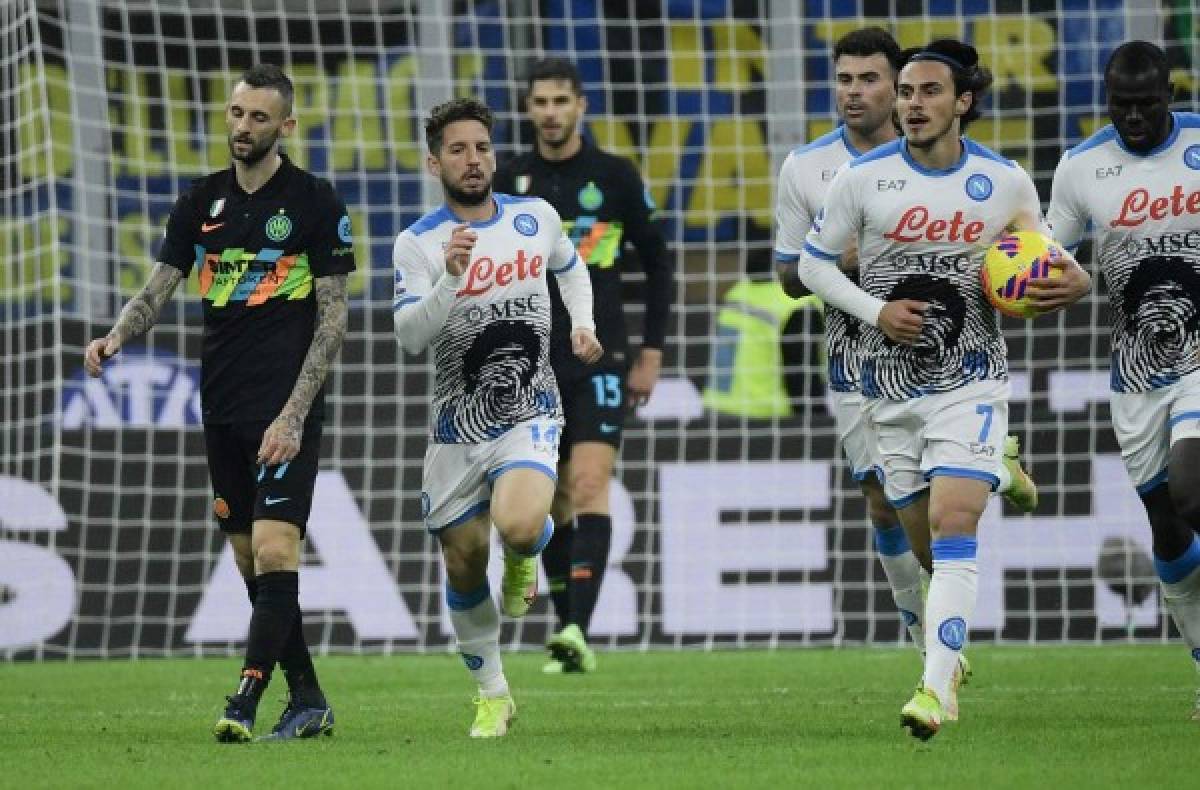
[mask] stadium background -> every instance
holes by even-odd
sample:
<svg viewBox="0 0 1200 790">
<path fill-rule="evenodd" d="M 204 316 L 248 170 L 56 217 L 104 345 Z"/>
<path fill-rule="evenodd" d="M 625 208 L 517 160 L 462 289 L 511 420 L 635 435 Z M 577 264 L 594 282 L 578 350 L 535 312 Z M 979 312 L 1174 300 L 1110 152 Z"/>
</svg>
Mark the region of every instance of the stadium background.
<svg viewBox="0 0 1200 790">
<path fill-rule="evenodd" d="M 145 281 L 173 198 L 190 177 L 228 164 L 220 112 L 233 78 L 254 60 L 280 61 L 295 77 L 300 134 L 287 148 L 298 163 L 332 179 L 350 207 L 359 251 L 350 333 L 330 389 L 330 415 L 302 589 L 310 637 L 325 650 L 376 652 L 444 647 L 449 640 L 436 550 L 420 524 L 418 499 L 429 371 L 425 360 L 401 359 L 392 336 L 390 247 L 395 234 L 437 201 L 437 186 L 422 175 L 420 120 L 432 104 L 455 94 L 478 94 L 500 113 L 495 137 L 503 155 L 532 142 L 518 105 L 522 69 L 542 53 L 563 53 L 580 63 L 588 90 L 590 134 L 637 162 L 660 209 L 679 271 L 679 301 L 664 378 L 654 401 L 630 422 L 615 495 L 613 559 L 594 629 L 602 644 L 630 646 L 896 643 L 902 629 L 869 543 L 862 503 L 835 446 L 831 421 L 816 397 L 785 418 L 749 419 L 705 410 L 699 392 L 716 377 L 717 313 L 751 251 L 769 243 L 774 172 L 788 149 L 832 127 L 828 48 L 840 33 L 868 22 L 883 22 L 906 46 L 952 34 L 976 43 L 997 78 L 988 115 L 971 133 L 1033 171 L 1044 199 L 1059 154 L 1103 123 L 1101 67 L 1113 46 L 1132 37 L 1166 43 L 1175 66 L 1180 108 L 1195 108 L 1195 6 L 1188 2 L 789 2 L 338 2 L 275 0 L 110 3 L 9 1 L 0 4 L 0 256 L 0 655 L 10 658 L 229 653 L 244 633 L 248 606 L 212 522 L 196 404 L 199 315 L 193 292 L 178 295 L 145 341 L 130 345 L 102 381 L 85 381 L 80 362 L 85 340 L 106 330 L 119 307 Z M 981 537 L 981 599 L 973 640 L 1090 641 L 1173 637 L 1142 562 L 1117 562 L 1127 599 L 1096 573 L 1102 546 L 1143 561 L 1149 544 L 1144 518 L 1121 466 L 1108 423 L 1106 319 L 1102 292 L 1059 317 L 1006 325 L 1014 374 L 1012 430 L 1022 438 L 1043 493 L 1038 514 L 1023 518 L 992 504 Z M 544 603 L 504 636 L 513 645 L 539 646 L 550 624 Z"/>
</svg>

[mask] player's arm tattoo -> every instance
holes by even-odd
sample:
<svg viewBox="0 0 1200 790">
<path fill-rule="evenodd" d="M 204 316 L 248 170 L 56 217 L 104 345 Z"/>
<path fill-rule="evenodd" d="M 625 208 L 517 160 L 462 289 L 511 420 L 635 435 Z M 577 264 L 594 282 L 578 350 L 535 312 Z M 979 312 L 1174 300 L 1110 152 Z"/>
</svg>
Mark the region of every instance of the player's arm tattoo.
<svg viewBox="0 0 1200 790">
<path fill-rule="evenodd" d="M 288 427 L 299 433 L 313 401 L 325 380 L 329 369 L 340 349 L 347 330 L 348 318 L 347 274 L 316 278 L 317 323 L 312 340 L 294 388 L 283 410 L 279 416 L 288 423 Z"/>
<path fill-rule="evenodd" d="M 126 304 L 109 334 L 116 337 L 122 345 L 130 339 L 142 335 L 154 325 L 163 307 L 173 294 L 175 289 L 183 277 L 182 270 L 158 261 L 154 267 L 148 281 L 138 294 Z"/>
</svg>

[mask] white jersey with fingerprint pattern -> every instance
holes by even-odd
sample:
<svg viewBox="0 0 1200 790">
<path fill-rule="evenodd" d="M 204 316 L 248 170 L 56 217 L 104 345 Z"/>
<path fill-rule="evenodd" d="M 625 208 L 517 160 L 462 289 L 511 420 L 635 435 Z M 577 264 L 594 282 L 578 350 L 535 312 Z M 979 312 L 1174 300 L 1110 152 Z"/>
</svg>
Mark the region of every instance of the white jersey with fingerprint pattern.
<svg viewBox="0 0 1200 790">
<path fill-rule="evenodd" d="M 860 153 L 849 144 L 844 126 L 840 125 L 834 130 L 791 152 L 780 169 L 777 187 L 775 257 L 777 261 L 788 263 L 797 261 L 802 255 L 806 237 L 823 203 L 828 187 L 840 167 Z M 836 392 L 857 392 L 862 325 L 860 321 L 842 310 L 827 305 L 825 312 L 828 378 L 829 387 Z"/>
<path fill-rule="evenodd" d="M 1090 222 L 1097 236 L 1094 257 L 1106 281 L 1112 313 L 1111 389 L 1116 392 L 1141 393 L 1168 386 L 1200 368 L 1200 114 L 1173 113 L 1173 130 L 1167 140 L 1151 152 L 1140 154 L 1129 151 L 1110 124 L 1065 154 L 1055 173 L 1048 219 L 1056 239 L 1072 250 L 1084 239 Z"/>
<path fill-rule="evenodd" d="M 549 358 L 551 316 L 546 274 L 565 272 L 579 261 L 554 209 L 542 199 L 495 194 L 497 213 L 490 221 L 470 223 L 478 236 L 469 265 L 444 322 L 431 341 L 436 374 L 429 435 L 433 443 L 471 443 L 492 440 L 520 422 L 540 417 L 562 418 L 559 397 Z M 409 309 L 422 302 L 445 272 L 444 248 L 459 220 L 444 206 L 415 222 L 397 238 L 394 250 L 395 290 L 394 311 Z"/>
<path fill-rule="evenodd" d="M 941 171 L 921 167 L 910 156 L 904 139 L 886 144 L 850 162 L 831 183 L 822 212 L 807 237 L 805 252 L 834 266 L 843 250 L 858 240 L 860 283 L 865 291 L 883 300 L 918 299 L 929 303 L 922 334 L 914 345 L 897 345 L 875 327 L 866 328 L 863 335 L 862 390 L 867 397 L 901 400 L 954 390 L 975 381 L 1007 378 L 1007 349 L 998 329 L 996 312 L 986 300 L 979 276 L 985 249 L 1013 223 L 1046 232 L 1034 183 L 1019 165 L 964 137 L 959 162 Z"/>
</svg>

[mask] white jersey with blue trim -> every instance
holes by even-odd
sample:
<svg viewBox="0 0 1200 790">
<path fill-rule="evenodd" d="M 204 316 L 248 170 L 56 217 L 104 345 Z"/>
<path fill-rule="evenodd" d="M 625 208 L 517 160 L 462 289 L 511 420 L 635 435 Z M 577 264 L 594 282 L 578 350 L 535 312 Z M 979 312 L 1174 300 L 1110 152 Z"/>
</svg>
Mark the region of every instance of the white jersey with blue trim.
<svg viewBox="0 0 1200 790">
<path fill-rule="evenodd" d="M 1126 148 L 1113 126 L 1108 125 L 1065 154 L 1055 173 L 1048 219 L 1056 239 L 1073 251 L 1085 237 L 1090 224 L 1096 235 L 1095 258 L 1107 284 L 1112 311 L 1110 388 L 1115 392 L 1145 392 L 1167 386 L 1200 368 L 1200 114 L 1173 113 L 1173 129 L 1166 142 L 1142 155 Z"/>
<path fill-rule="evenodd" d="M 840 125 L 834 130 L 791 152 L 780 169 L 777 186 L 775 260 L 784 263 L 794 263 L 801 257 L 806 237 L 823 203 L 829 185 L 841 166 L 859 155 L 846 138 L 845 127 Z M 839 392 L 853 392 L 859 389 L 859 354 L 861 343 L 862 323 L 848 313 L 827 305 L 825 313 L 828 377 L 829 388 Z"/>
<path fill-rule="evenodd" d="M 428 344 L 433 348 L 435 375 L 430 436 L 433 443 L 475 443 L 496 438 L 520 422 L 540 417 L 561 418 L 560 399 L 549 359 L 551 309 L 546 277 L 548 270 L 563 280 L 569 271 L 572 281 L 582 275 L 586 294 L 586 316 L 571 315 L 575 326 L 591 324 L 591 295 L 585 267 L 580 266 L 573 246 L 564 234 L 558 213 L 545 200 L 494 194 L 497 212 L 493 219 L 469 224 L 478 237 L 465 274 L 454 278 L 445 271 L 444 250 L 454 228 L 462 223 L 445 205 L 420 219 L 397 237 L 394 248 L 394 317 L 398 342 L 413 354 Z"/>
<path fill-rule="evenodd" d="M 841 170 L 828 189 L 823 210 L 806 238 L 805 253 L 833 265 L 857 239 L 861 288 L 880 300 L 917 299 L 930 303 L 920 339 L 913 345 L 895 344 L 875 327 L 868 327 L 863 334 L 862 391 L 867 397 L 900 400 L 954 390 L 975 381 L 1007 378 L 1007 349 L 998 329 L 997 314 L 985 298 L 979 275 L 986 248 L 1011 224 L 1044 230 L 1036 187 L 1021 166 L 966 138 L 962 138 L 962 156 L 953 166 L 940 170 L 925 169 L 911 158 L 904 139 L 885 144 L 856 159 Z"/>
</svg>

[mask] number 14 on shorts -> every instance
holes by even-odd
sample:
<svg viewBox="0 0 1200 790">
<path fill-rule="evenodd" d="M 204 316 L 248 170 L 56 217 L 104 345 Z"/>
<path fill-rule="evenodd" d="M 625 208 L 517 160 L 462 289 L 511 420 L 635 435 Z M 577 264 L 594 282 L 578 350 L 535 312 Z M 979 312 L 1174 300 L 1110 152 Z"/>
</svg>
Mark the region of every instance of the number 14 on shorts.
<svg viewBox="0 0 1200 790">
<path fill-rule="evenodd" d="M 552 423 L 531 423 L 529 427 L 533 446 L 538 450 L 557 453 L 561 433 L 559 425 Z"/>
</svg>

